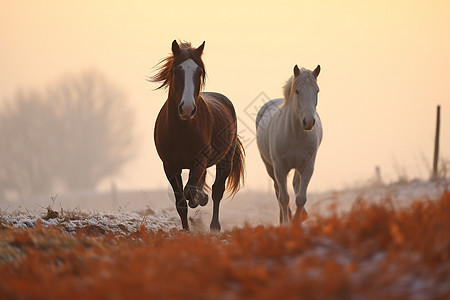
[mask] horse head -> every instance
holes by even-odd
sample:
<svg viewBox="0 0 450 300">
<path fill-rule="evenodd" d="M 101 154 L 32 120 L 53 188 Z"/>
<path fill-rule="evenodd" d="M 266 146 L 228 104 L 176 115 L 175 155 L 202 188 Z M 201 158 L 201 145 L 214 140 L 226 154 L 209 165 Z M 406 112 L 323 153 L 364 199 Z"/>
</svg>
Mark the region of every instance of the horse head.
<svg viewBox="0 0 450 300">
<path fill-rule="evenodd" d="M 296 112 L 303 127 L 303 130 L 308 131 L 312 130 L 315 124 L 316 106 L 317 106 L 319 89 L 317 83 L 317 78 L 320 72 L 320 64 L 312 71 L 305 69 L 299 69 L 297 65 L 294 66 L 294 75 L 290 89 L 290 96 L 295 108 Z"/>
<path fill-rule="evenodd" d="M 173 81 L 170 86 L 169 95 L 172 101 L 176 101 L 179 116 L 181 120 L 187 120 L 191 119 L 195 116 L 197 109 L 197 101 L 199 97 L 202 86 L 204 82 L 205 70 L 204 65 L 201 59 L 205 43 L 204 41 L 198 48 L 192 48 L 187 44 L 181 44 L 181 48 L 175 39 L 172 44 L 172 49 L 174 60 L 172 71 Z"/>
</svg>

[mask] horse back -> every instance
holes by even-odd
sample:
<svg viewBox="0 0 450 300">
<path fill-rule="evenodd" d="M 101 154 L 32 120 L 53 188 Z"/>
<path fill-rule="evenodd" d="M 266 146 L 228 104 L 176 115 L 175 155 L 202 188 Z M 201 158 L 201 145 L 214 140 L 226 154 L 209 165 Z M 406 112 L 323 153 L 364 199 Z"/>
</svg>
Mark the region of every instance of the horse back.
<svg viewBox="0 0 450 300">
<path fill-rule="evenodd" d="M 283 99 L 279 98 L 277 99 L 273 99 L 267 102 L 262 106 L 258 112 L 256 119 L 256 128 L 258 129 L 260 123 L 263 117 L 265 121 L 269 121 L 270 119 L 273 115 L 279 108 L 282 104 L 283 103 Z"/>
<path fill-rule="evenodd" d="M 236 113 L 233 105 L 230 99 L 224 95 L 219 93 L 213 92 L 202 92 L 201 95 L 202 97 L 211 108 L 212 110 L 212 114 L 223 113 L 227 114 L 228 112 L 234 121 L 236 121 Z"/>
</svg>

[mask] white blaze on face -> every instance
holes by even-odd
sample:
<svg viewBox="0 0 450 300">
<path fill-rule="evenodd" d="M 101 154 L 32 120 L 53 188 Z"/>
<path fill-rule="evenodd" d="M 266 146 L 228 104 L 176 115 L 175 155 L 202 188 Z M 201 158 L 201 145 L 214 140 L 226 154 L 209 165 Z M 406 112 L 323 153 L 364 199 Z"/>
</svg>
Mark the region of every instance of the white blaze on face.
<svg viewBox="0 0 450 300">
<path fill-rule="evenodd" d="M 195 108 L 195 100 L 194 95 L 195 91 L 194 74 L 199 66 L 191 59 L 189 59 L 180 64 L 184 72 L 184 88 L 180 104 L 183 104 L 181 108 L 180 113 L 182 117 L 190 118 L 192 113 Z"/>
</svg>

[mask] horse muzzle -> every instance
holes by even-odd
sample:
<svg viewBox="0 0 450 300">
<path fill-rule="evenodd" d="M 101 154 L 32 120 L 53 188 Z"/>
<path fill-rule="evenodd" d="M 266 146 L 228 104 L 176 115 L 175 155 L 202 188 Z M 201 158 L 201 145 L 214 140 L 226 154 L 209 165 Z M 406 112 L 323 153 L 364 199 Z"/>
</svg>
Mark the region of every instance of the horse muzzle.
<svg viewBox="0 0 450 300">
<path fill-rule="evenodd" d="M 303 124 L 303 129 L 306 131 L 311 131 L 313 128 L 315 124 L 315 120 L 314 118 L 308 119 L 310 118 L 304 118 L 302 122 Z"/>
<path fill-rule="evenodd" d="M 182 102 L 178 107 L 180 119 L 183 120 L 187 120 L 192 119 L 195 115 L 197 111 L 197 109 L 196 105 L 186 105 Z"/>
</svg>

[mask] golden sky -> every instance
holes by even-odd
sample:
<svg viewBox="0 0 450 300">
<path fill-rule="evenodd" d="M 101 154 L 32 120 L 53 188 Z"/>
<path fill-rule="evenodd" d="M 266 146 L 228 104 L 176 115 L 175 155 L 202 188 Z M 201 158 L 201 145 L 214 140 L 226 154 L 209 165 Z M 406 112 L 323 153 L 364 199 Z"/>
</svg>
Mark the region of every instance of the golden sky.
<svg viewBox="0 0 450 300">
<path fill-rule="evenodd" d="M 206 40 L 204 56 L 207 72 L 206 90 L 224 93 L 235 103 L 243 134 L 249 142 L 252 138 L 253 121 L 246 113 L 246 109 L 262 92 L 272 98 L 281 97 L 281 87 L 290 75 L 295 64 L 311 69 L 320 64 L 322 68 L 318 81 L 320 87 L 318 111 L 324 125 L 324 137 L 316 162 L 316 169 L 310 185 L 311 190 L 334 189 L 371 179 L 377 165 L 386 181 L 397 179 L 404 171 L 409 177 L 426 176 L 432 160 L 436 104 L 442 105 L 441 155 L 450 160 L 450 4 L 449 0 L 427 1 L 225 1 L 18 1 L 0 0 L 0 100 L 11 98 L 18 89 L 43 89 L 65 74 L 93 68 L 101 72 L 122 89 L 137 112 L 137 121 L 142 139 L 138 158 L 115 179 L 119 188 L 167 187 L 167 183 L 153 144 L 153 128 L 156 115 L 167 96 L 163 91 L 152 91 L 157 86 L 146 81 L 146 77 L 153 74 L 152 66 L 169 53 L 172 39 L 187 40 L 197 45 Z M 255 142 L 247 145 L 247 188 L 256 189 L 269 185 Z"/>
</svg>

